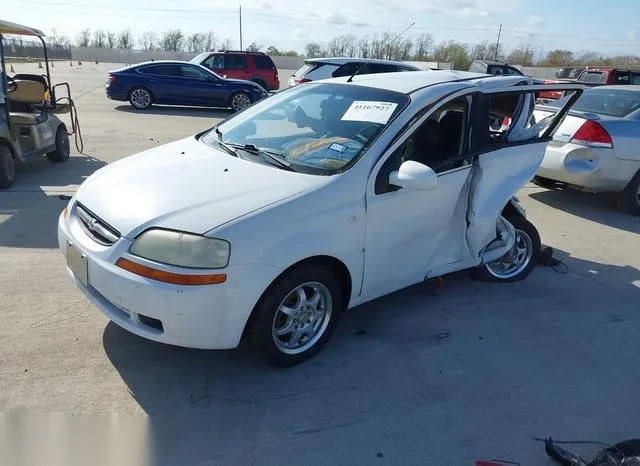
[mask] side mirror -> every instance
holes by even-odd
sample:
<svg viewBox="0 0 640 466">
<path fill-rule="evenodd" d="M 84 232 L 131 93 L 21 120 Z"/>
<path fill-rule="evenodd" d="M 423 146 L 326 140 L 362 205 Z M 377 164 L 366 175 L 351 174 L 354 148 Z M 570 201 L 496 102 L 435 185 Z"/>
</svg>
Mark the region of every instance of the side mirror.
<svg viewBox="0 0 640 466">
<path fill-rule="evenodd" d="M 391 172 L 389 176 L 389 183 L 396 186 L 403 188 L 422 191 L 434 190 L 438 185 L 438 176 L 430 167 L 414 161 L 409 160 L 402 163 L 398 171 Z"/>
</svg>

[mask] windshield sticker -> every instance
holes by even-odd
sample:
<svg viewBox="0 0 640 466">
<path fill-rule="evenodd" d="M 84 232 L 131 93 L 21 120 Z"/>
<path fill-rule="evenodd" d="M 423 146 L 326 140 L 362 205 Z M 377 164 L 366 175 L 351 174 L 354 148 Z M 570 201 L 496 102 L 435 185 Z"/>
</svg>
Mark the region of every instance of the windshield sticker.
<svg viewBox="0 0 640 466">
<path fill-rule="evenodd" d="M 394 111 L 397 106 L 397 103 L 373 101 L 354 101 L 342 117 L 341 120 L 346 121 L 359 121 L 386 124 L 389 120 Z"/>
<path fill-rule="evenodd" d="M 330 145 L 329 148 L 330 149 L 337 152 L 342 153 L 346 150 L 346 147 L 344 145 L 336 143 L 334 143 Z"/>
</svg>

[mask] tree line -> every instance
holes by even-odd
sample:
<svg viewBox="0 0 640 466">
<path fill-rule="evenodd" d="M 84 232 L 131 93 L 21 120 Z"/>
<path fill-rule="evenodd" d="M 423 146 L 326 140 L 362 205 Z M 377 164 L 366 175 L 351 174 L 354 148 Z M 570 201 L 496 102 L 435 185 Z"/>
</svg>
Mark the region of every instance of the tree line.
<svg viewBox="0 0 640 466">
<path fill-rule="evenodd" d="M 429 32 L 418 36 L 394 40 L 390 33 L 358 36 L 347 34 L 333 37 L 324 48 L 318 42 L 310 42 L 305 45 L 305 56 L 311 58 L 327 56 L 338 56 L 385 59 L 405 61 L 409 60 L 416 61 L 450 62 L 454 69 L 467 70 L 474 59 L 494 59 L 525 67 L 616 66 L 629 66 L 640 65 L 640 57 L 636 55 L 627 55 L 609 56 L 593 51 L 577 52 L 559 49 L 544 51 L 537 50 L 531 43 L 520 44 L 507 50 L 503 44 L 486 41 L 474 44 L 463 43 L 455 40 L 448 40 L 437 43 Z"/>
<path fill-rule="evenodd" d="M 467 70 L 474 59 L 496 59 L 523 66 L 558 67 L 581 66 L 640 66 L 640 57 L 633 55 L 608 56 L 597 52 L 589 51 L 578 52 L 562 49 L 543 51 L 528 43 L 509 48 L 502 44 L 486 41 L 472 44 L 451 40 L 436 42 L 432 34 L 424 33 L 417 36 L 394 39 L 390 32 L 357 37 L 353 34 L 344 34 L 333 37 L 324 46 L 317 42 L 309 42 L 305 44 L 303 53 L 299 54 L 296 50 L 282 50 L 272 45 L 266 46 L 253 42 L 246 47 L 246 51 L 262 51 L 273 56 L 295 56 L 314 58 L 325 56 L 371 58 L 405 61 L 420 61 L 451 62 L 454 69 Z M 100 29 L 96 30 L 84 29 L 73 40 L 64 35 L 59 35 L 54 29 L 48 39 L 51 50 L 67 49 L 71 46 L 105 48 L 111 49 L 199 53 L 204 51 L 232 49 L 234 43 L 228 38 L 220 40 L 213 31 L 197 32 L 186 35 L 180 28 L 162 32 L 146 31 L 136 38 L 130 29 L 115 32 Z"/>
</svg>

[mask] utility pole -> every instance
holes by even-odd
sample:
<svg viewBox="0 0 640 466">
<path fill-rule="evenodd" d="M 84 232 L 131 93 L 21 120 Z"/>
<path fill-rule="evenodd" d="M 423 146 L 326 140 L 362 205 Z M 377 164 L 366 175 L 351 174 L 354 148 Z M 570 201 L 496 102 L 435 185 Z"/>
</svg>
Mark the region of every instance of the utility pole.
<svg viewBox="0 0 640 466">
<path fill-rule="evenodd" d="M 242 41 L 242 18 L 241 5 L 239 5 L 239 24 L 240 42 L 240 50 L 243 50 Z"/>
<path fill-rule="evenodd" d="M 498 59 L 497 58 L 499 47 L 501 34 L 502 24 L 500 24 L 499 29 L 498 35 L 495 52 L 494 53 L 494 60 Z"/>
</svg>

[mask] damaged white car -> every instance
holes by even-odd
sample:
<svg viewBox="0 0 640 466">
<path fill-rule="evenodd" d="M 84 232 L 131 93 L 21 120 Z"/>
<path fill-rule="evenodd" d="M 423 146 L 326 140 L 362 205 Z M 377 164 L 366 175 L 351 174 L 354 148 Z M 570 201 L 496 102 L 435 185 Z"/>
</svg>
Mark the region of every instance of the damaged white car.
<svg viewBox="0 0 640 466">
<path fill-rule="evenodd" d="M 267 361 L 280 367 L 298 363 L 315 354 L 328 342 L 342 311 L 429 278 L 468 268 L 481 278 L 510 282 L 526 277 L 534 267 L 541 241 L 513 197 L 536 173 L 551 135 L 582 89 L 574 84 L 555 85 L 552 89 L 573 90 L 575 95 L 557 113 L 531 127 L 535 93 L 552 87 L 532 84 L 525 76 L 496 77 L 464 72 L 432 71 L 344 77 L 296 86 L 257 103 L 206 132 L 137 154 L 102 168 L 84 182 L 59 218 L 59 245 L 66 257 L 67 270 L 75 283 L 114 323 L 144 338 L 180 346 L 211 349 L 236 348 L 244 334 Z M 494 131 L 491 124 L 497 118 L 509 123 Z"/>
</svg>

